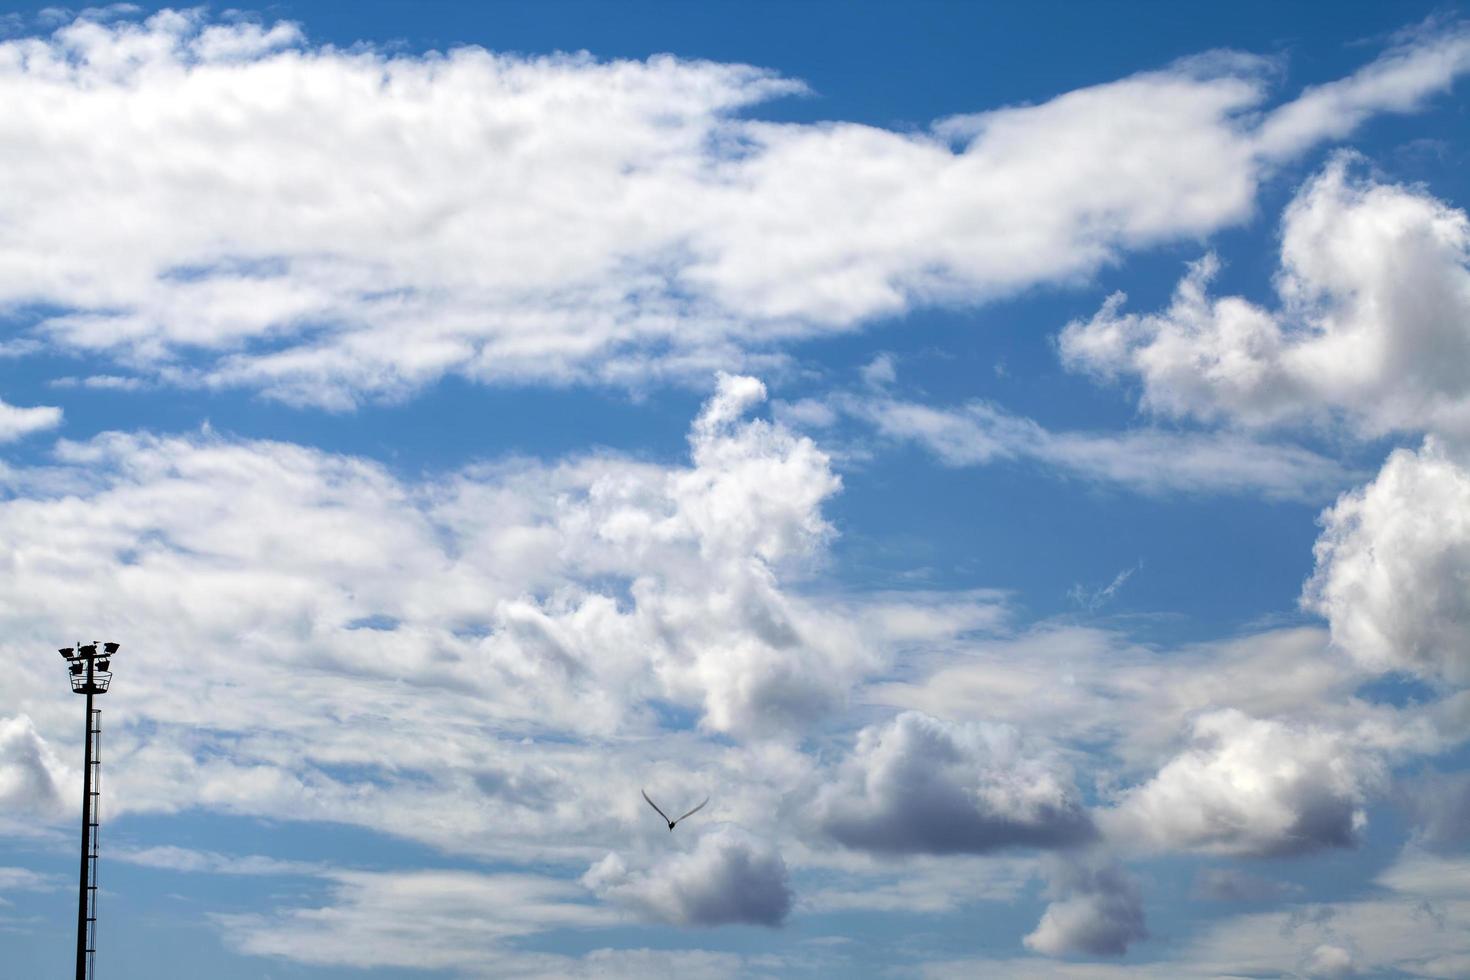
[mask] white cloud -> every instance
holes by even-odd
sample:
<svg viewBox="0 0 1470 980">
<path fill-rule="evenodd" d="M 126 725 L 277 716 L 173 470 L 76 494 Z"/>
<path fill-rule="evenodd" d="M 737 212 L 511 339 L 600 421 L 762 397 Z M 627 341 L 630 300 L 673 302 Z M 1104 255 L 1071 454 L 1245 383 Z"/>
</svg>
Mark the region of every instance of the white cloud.
<svg viewBox="0 0 1470 980">
<path fill-rule="evenodd" d="M 1210 853 L 1260 857 L 1306 853 L 1324 848 L 1353 846 L 1366 820 L 1364 805 L 1369 791 L 1384 779 L 1379 761 L 1357 750 L 1348 737 L 1332 731 L 1290 726 L 1282 722 L 1254 719 L 1233 708 L 1200 715 L 1193 723 L 1191 747 L 1166 763 L 1152 779 L 1126 793 L 1115 810 L 1099 813 L 1099 821 L 1110 839 L 1122 846 L 1197 850 Z"/>
<path fill-rule="evenodd" d="M 420 969 L 450 969 L 482 975 L 497 975 L 497 964 L 518 965 L 504 946 L 507 940 L 553 928 L 591 928 L 610 925 L 615 921 L 608 913 L 582 900 L 586 893 L 576 883 L 531 875 L 489 874 L 456 871 L 370 872 L 332 872 L 328 903 L 317 907 L 285 908 L 269 914 L 217 914 L 212 916 L 232 946 L 246 954 L 280 957 L 307 964 L 367 968 L 391 966 Z"/>
<path fill-rule="evenodd" d="M 316 863 L 282 860 L 263 855 L 232 855 L 209 851 L 203 851 L 171 845 L 161 845 L 148 847 L 109 847 L 107 859 L 153 868 L 180 872 L 251 876 L 300 875 L 316 875 L 329 873 L 331 869 Z"/>
<path fill-rule="evenodd" d="M 215 914 L 210 917 L 228 944 L 239 952 L 325 967 L 371 969 L 397 966 L 413 970 L 452 971 L 454 976 L 550 980 L 565 978 L 625 980 L 651 976 L 675 976 L 706 980 L 732 980 L 737 977 L 770 976 L 739 955 L 699 950 L 597 949 L 579 957 L 521 949 L 515 941 L 554 929 L 599 930 L 620 924 L 615 914 L 586 902 L 586 891 L 574 882 L 530 875 L 488 874 L 452 871 L 379 873 L 332 871 L 323 876 L 329 887 L 320 905 L 278 908 L 267 914 Z"/>
<path fill-rule="evenodd" d="M 17 814 L 53 818 L 61 813 L 64 800 L 71 796 L 60 788 L 64 784 L 69 784 L 68 775 L 51 748 L 38 732 L 31 718 L 23 713 L 14 717 L 0 718 L 0 805 L 10 818 Z M 75 795 L 78 802 L 82 796 L 79 791 Z"/>
<path fill-rule="evenodd" d="M 702 834 L 692 850 L 665 858 L 646 870 L 630 871 L 621 855 L 611 853 L 590 868 L 582 879 L 584 884 L 602 897 L 629 908 L 644 918 L 683 926 L 758 925 L 773 927 L 783 924 L 794 904 L 785 862 L 773 847 L 727 827 Z"/>
<path fill-rule="evenodd" d="M 1195 432 L 1148 428 L 1112 433 L 1080 431 L 1050 431 L 1031 419 L 1010 414 L 992 404 L 976 401 L 954 408 L 938 408 L 897 399 L 838 395 L 827 400 L 830 406 L 869 423 L 885 438 L 919 443 L 946 466 L 961 467 L 1010 462 L 1032 462 L 1065 475 L 1106 484 L 1117 484 L 1145 494 L 1206 493 L 1260 494 L 1274 499 L 1321 500 L 1349 483 L 1352 475 L 1338 463 L 1303 448 L 1264 442 L 1234 433 Z M 793 417 L 794 421 L 812 414 L 809 410 Z"/>
<path fill-rule="evenodd" d="M 1305 967 L 1308 976 L 1336 980 L 1357 975 L 1353 957 L 1350 951 L 1340 946 L 1329 944 L 1318 945 L 1312 952 Z"/>
<path fill-rule="evenodd" d="M 1470 899 L 1470 878 L 1465 877 L 1470 870 L 1470 856 L 1436 853 L 1414 846 L 1405 849 L 1394 863 L 1382 872 L 1376 880 L 1380 884 L 1401 894 L 1434 899 Z"/>
<path fill-rule="evenodd" d="M 0 892 L 21 891 L 41 891 L 45 892 L 57 890 L 65 884 L 58 876 L 39 873 L 28 869 L 12 867 L 0 867 Z"/>
<path fill-rule="evenodd" d="M 976 723 L 949 723 L 914 712 L 905 712 L 883 726 L 870 726 L 859 733 L 852 756 L 842 764 L 833 783 L 823 788 L 814 805 L 814 816 L 822 832 L 847 847 L 882 853 L 985 853 L 1009 847 L 1063 847 L 1089 840 L 1095 831 L 1066 770 L 1057 761 L 1023 744 L 1018 733 L 1007 726 Z"/>
<path fill-rule="evenodd" d="M 1052 956 L 1073 954 L 1122 956 L 1132 944 L 1148 938 L 1140 891 L 1136 881 L 1117 865 L 1094 865 L 1078 862 L 1064 862 L 1054 868 L 1051 886 L 1054 899 L 1047 907 L 1036 929 L 1022 940 L 1028 948 Z"/>
<path fill-rule="evenodd" d="M 516 961 L 507 964 L 516 976 L 554 980 L 565 978 L 586 978 L 590 980 L 646 980 L 651 977 L 668 977 L 683 980 L 738 980 L 745 977 L 768 978 L 780 975 L 769 971 L 780 966 L 779 958 L 767 956 L 744 957 L 736 954 L 701 950 L 630 949 L 597 949 L 578 959 L 567 957 L 521 957 L 532 962 L 516 971 Z M 538 958 L 544 965 L 535 965 Z"/>
<path fill-rule="evenodd" d="M 33 433 L 56 428 L 61 424 L 63 415 L 62 409 L 50 406 L 30 407 L 15 407 L 0 400 L 0 444 L 15 441 Z"/>
<path fill-rule="evenodd" d="M 1163 314 L 1124 314 L 1121 294 L 1114 295 L 1090 321 L 1068 324 L 1059 345 L 1065 364 L 1109 378 L 1137 376 L 1143 384 L 1143 405 L 1158 414 L 1227 420 L 1254 426 L 1342 419 L 1361 436 L 1425 430 L 1470 437 L 1470 226 L 1464 214 L 1416 189 L 1350 177 L 1351 158 L 1340 155 L 1300 191 L 1284 215 L 1278 289 L 1281 307 L 1273 312 L 1236 296 L 1212 300 L 1206 289 L 1218 266 L 1212 255 L 1193 266 Z"/>
<path fill-rule="evenodd" d="M 728 977 L 766 975 L 742 957 L 694 950 L 599 949 L 580 957 L 526 952 L 514 940 L 557 929 L 601 929 L 626 925 L 611 910 L 589 903 L 586 891 L 572 877 L 460 871 L 369 871 L 334 868 L 319 862 L 288 861 L 261 855 L 231 855 L 171 846 L 113 847 L 107 859 L 185 873 L 309 878 L 308 889 L 327 886 L 320 899 L 300 899 L 266 913 L 209 915 L 230 945 L 241 952 L 317 965 L 377 968 L 392 966 L 449 970 L 461 976 L 532 977 L 634 977 L 647 974 Z M 664 920 L 687 925 L 717 925 L 732 921 L 778 926 L 792 903 L 785 865 L 771 848 L 727 829 L 709 835 L 716 839 L 645 873 L 599 883 L 604 897 Z M 0 888 L 54 888 L 47 878 L 18 869 L 0 869 Z M 764 957 L 761 966 L 772 967 L 775 958 Z"/>
<path fill-rule="evenodd" d="M 867 364 L 862 367 L 860 374 L 865 384 L 873 388 L 881 388 L 896 381 L 896 370 L 893 354 L 884 352 L 876 356 Z"/>
<path fill-rule="evenodd" d="M 1244 56 L 1210 56 L 1066 94 L 1048 102 L 943 121 L 932 136 L 845 123 L 771 124 L 739 117 L 742 110 L 802 86 L 753 67 L 671 59 L 601 63 L 585 56 L 517 57 L 468 48 L 420 56 L 310 46 L 292 24 L 211 23 L 199 12 L 164 11 L 145 20 L 82 18 L 47 36 L 0 41 L 0 88 L 8 153 L 0 186 L 0 303 L 47 303 L 66 310 L 37 327 L 53 345 L 108 354 L 124 367 L 172 383 L 254 387 L 289 401 L 347 408 L 363 397 L 398 397 L 449 372 L 480 380 L 595 380 L 622 383 L 695 374 L 769 354 L 785 339 L 854 327 L 923 303 L 977 300 L 1086 275 L 1127 249 L 1204 233 L 1249 216 L 1257 182 L 1284 158 L 1348 131 L 1373 111 L 1410 111 L 1465 70 L 1470 41 L 1459 31 L 1401 46 L 1355 74 L 1259 117 L 1269 91 L 1264 63 Z"/>
<path fill-rule="evenodd" d="M 1296 100 L 1272 113 L 1261 125 L 1258 137 L 1260 151 L 1270 157 L 1287 158 L 1324 139 L 1340 139 L 1348 135 L 1371 115 L 1385 111 L 1411 111 L 1429 92 L 1447 90 L 1452 79 L 1470 65 L 1470 51 L 1462 34 L 1454 32 L 1435 37 L 1433 20 L 1417 31 L 1408 32 L 1405 42 L 1348 78 L 1308 88 Z"/>
<path fill-rule="evenodd" d="M 1373 670 L 1401 669 L 1459 684 L 1470 681 L 1470 502 L 1470 473 L 1436 441 L 1431 438 L 1418 450 L 1399 449 L 1390 455 L 1375 481 L 1344 495 L 1321 515 L 1322 533 L 1315 546 L 1316 570 L 1304 588 L 1303 605 L 1327 618 L 1334 642 Z"/>
</svg>

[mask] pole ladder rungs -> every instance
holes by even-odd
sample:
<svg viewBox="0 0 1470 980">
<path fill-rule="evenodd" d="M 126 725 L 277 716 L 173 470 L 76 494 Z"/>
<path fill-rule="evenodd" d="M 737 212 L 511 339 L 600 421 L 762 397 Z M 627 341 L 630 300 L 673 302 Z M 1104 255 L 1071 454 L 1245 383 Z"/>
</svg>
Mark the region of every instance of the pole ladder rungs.
<svg viewBox="0 0 1470 980">
<path fill-rule="evenodd" d="M 95 956 L 97 945 L 98 897 L 97 870 L 99 846 L 101 779 L 100 736 L 100 709 L 91 709 L 88 720 L 88 745 L 90 786 L 85 801 L 85 820 L 88 830 L 88 845 L 85 852 L 86 868 L 84 935 L 82 946 L 85 964 L 85 977 L 90 980 L 95 976 Z"/>
</svg>

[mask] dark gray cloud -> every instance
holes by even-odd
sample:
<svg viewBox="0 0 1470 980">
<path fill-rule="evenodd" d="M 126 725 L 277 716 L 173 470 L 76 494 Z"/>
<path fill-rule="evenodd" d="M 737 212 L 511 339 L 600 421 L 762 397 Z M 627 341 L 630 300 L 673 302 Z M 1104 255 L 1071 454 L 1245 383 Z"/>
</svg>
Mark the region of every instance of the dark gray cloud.
<svg viewBox="0 0 1470 980">
<path fill-rule="evenodd" d="M 645 871 L 630 871 L 621 856 L 612 853 L 588 870 L 582 882 L 599 895 L 635 911 L 644 918 L 686 926 L 716 926 L 734 924 L 781 926 L 792 908 L 793 897 L 784 860 L 775 849 L 735 831 L 724 829 L 705 834 L 691 852 L 678 854 Z"/>
<path fill-rule="evenodd" d="M 1026 755 L 1015 731 L 1007 726 L 951 723 L 909 711 L 886 725 L 869 727 L 860 733 L 853 756 L 843 764 L 837 778 L 816 800 L 816 817 L 823 832 L 848 848 L 891 853 L 984 853 L 1008 847 L 1062 847 L 1090 839 L 1095 833 L 1091 818 L 1080 803 L 1068 774 L 1050 759 Z"/>
<path fill-rule="evenodd" d="M 61 798 L 53 771 L 56 764 L 28 716 L 20 715 L 12 718 L 0 719 L 0 809 L 32 814 L 49 814 L 57 812 L 61 806 Z"/>
<path fill-rule="evenodd" d="M 1193 898 L 1208 901 L 1233 902 L 1267 902 L 1282 899 L 1301 890 L 1298 886 L 1231 868 L 1203 868 L 1196 874 L 1191 892 Z"/>
<path fill-rule="evenodd" d="M 1035 931 L 1023 938 L 1027 947 L 1048 955 L 1082 954 L 1118 956 L 1124 954 L 1132 943 L 1148 938 L 1140 891 L 1135 880 L 1116 865 L 1089 866 L 1084 864 L 1064 863 L 1053 868 L 1051 889 L 1054 899 L 1044 913 Z"/>
</svg>

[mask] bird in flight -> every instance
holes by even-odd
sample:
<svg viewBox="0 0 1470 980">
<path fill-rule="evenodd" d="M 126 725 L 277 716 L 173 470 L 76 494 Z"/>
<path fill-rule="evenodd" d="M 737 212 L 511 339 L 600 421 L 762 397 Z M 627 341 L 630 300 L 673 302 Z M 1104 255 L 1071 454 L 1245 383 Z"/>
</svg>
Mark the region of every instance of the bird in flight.
<svg viewBox="0 0 1470 980">
<path fill-rule="evenodd" d="M 682 821 L 702 809 L 709 801 L 709 797 L 693 808 L 676 819 L 670 819 L 667 815 L 648 795 L 645 790 L 641 790 L 643 797 L 664 820 L 668 822 L 668 830 L 673 831 L 677 823 Z"/>
</svg>

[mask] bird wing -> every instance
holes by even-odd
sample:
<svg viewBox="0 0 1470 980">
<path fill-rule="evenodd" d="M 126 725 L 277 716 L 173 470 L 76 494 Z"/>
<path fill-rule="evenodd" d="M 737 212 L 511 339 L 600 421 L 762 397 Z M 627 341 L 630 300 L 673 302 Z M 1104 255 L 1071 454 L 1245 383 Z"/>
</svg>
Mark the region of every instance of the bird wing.
<svg viewBox="0 0 1470 980">
<path fill-rule="evenodd" d="M 675 823 L 679 822 L 699 811 L 701 809 L 709 802 L 709 797 L 706 797 L 706 799 L 695 807 L 678 818 Z"/>
<path fill-rule="evenodd" d="M 644 799 L 655 809 L 666 822 L 669 819 L 665 813 L 651 800 L 645 790 L 641 790 Z"/>
</svg>

